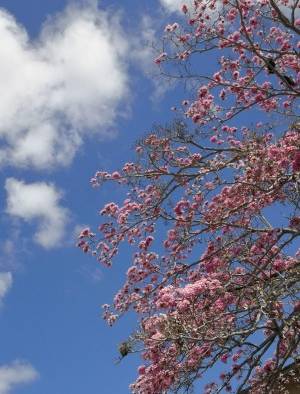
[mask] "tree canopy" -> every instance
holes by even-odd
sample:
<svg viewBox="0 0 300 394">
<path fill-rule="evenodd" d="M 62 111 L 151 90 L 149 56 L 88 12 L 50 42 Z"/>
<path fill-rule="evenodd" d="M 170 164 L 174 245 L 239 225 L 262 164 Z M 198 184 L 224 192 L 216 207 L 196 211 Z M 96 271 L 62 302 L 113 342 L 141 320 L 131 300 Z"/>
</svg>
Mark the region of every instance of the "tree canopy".
<svg viewBox="0 0 300 394">
<path fill-rule="evenodd" d="M 78 245 L 86 252 L 92 253 L 102 263 L 109 266 L 117 255 L 120 244 L 127 243 L 132 250 L 133 258 L 127 271 L 124 285 L 115 296 L 112 305 L 104 305 L 104 317 L 110 325 L 130 309 L 136 312 L 139 323 L 131 337 L 122 344 L 123 355 L 139 350 L 144 364 L 139 367 L 137 380 L 131 386 L 132 392 L 138 394 L 155 394 L 171 392 L 191 392 L 195 382 L 200 381 L 209 373 L 215 377 L 203 390 L 206 394 L 229 392 L 241 393 L 246 389 L 252 394 L 284 392 L 286 382 L 294 377 L 285 372 L 289 365 L 299 363 L 300 351 L 300 267 L 300 121 L 299 117 L 300 73 L 300 0 L 196 0 L 182 7 L 182 19 L 166 26 L 162 41 L 162 49 L 155 60 L 163 76 L 185 82 L 186 95 L 180 104 L 174 102 L 176 117 L 171 125 L 154 127 L 151 133 L 136 144 L 137 159 L 115 172 L 98 171 L 92 179 L 92 186 L 114 181 L 128 195 L 122 204 L 108 203 L 101 211 L 102 220 L 96 233 L 87 228 L 81 232 Z M 211 61 L 210 73 L 201 65 Z"/>
</svg>

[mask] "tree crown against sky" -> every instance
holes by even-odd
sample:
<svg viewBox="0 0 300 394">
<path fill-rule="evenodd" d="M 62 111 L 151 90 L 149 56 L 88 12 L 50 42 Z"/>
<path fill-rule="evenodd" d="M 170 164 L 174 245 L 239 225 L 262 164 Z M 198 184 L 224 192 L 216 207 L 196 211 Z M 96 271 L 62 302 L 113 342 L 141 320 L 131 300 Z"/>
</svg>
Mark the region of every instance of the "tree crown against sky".
<svg viewBox="0 0 300 394">
<path fill-rule="evenodd" d="M 169 126 L 156 128 L 136 145 L 137 160 L 112 173 L 98 171 L 91 181 L 95 187 L 107 181 L 119 184 L 127 195 L 122 203 L 107 203 L 99 213 L 104 217 L 96 234 L 87 228 L 80 235 L 79 245 L 84 251 L 93 253 L 101 263 L 110 266 L 122 243 L 133 249 L 133 259 L 127 271 L 124 285 L 116 295 L 112 306 L 104 305 L 104 316 L 110 325 L 126 312 L 134 310 L 140 320 L 131 337 L 122 344 L 120 351 L 122 357 L 133 351 L 140 351 L 144 364 L 139 367 L 137 381 L 131 385 L 132 393 L 153 394 L 172 392 L 190 392 L 195 383 L 204 381 L 203 393 L 240 392 L 247 388 L 253 393 L 283 392 L 286 381 L 293 378 L 283 373 L 287 365 L 299 362 L 300 346 L 299 251 L 298 246 L 300 231 L 300 124 L 298 114 L 300 87 L 300 1 L 251 0 L 223 1 L 206 0 L 182 6 L 183 20 L 166 25 L 161 52 L 155 60 L 165 77 L 178 79 L 186 84 L 186 96 L 175 110 L 177 119 Z M 203 59 L 212 61 L 206 70 Z"/>
</svg>

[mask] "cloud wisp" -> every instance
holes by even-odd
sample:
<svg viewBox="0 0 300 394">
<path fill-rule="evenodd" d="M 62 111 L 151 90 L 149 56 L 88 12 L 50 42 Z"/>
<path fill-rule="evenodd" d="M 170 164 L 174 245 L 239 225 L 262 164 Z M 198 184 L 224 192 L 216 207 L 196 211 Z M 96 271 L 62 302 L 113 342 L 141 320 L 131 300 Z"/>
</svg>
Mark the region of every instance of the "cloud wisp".
<svg viewBox="0 0 300 394">
<path fill-rule="evenodd" d="M 164 8 L 169 12 L 177 12 L 181 9 L 180 8 L 182 5 L 187 3 L 187 1 L 181 0 L 160 0 L 161 3 Z"/>
<path fill-rule="evenodd" d="M 126 60 L 128 45 L 124 38 L 118 15 L 111 15 L 98 9 L 96 2 L 87 2 L 85 6 L 74 5 L 67 7 L 63 13 L 49 19 L 42 29 L 39 38 L 31 41 L 25 29 L 6 11 L 0 9 L 0 32 L 2 39 L 0 50 L 0 86 L 2 94 L 0 105 L 0 165 L 46 169 L 70 163 L 85 136 L 94 133 L 103 138 L 110 138 L 112 128 L 128 95 L 128 84 Z"/>
<path fill-rule="evenodd" d="M 30 364 L 23 362 L 17 361 L 8 365 L 4 365 L 0 366 L 0 394 L 10 394 L 15 387 L 16 386 L 32 382 L 38 378 L 38 374 L 36 370 Z"/>
<path fill-rule="evenodd" d="M 46 248 L 50 248 L 59 246 L 64 238 L 66 227 L 69 217 L 69 211 L 60 204 L 61 197 L 61 192 L 56 189 L 54 185 L 43 182 L 37 182 L 28 184 L 14 178 L 8 178 L 5 183 L 5 187 L 7 194 L 7 200 L 6 213 L 14 217 L 19 218 L 29 223 L 33 221 L 37 221 L 37 230 L 34 236 L 35 242 Z"/>
<path fill-rule="evenodd" d="M 12 285 L 13 279 L 11 272 L 0 272 L 0 306 L 2 305 L 4 298 L 10 289 Z"/>
</svg>

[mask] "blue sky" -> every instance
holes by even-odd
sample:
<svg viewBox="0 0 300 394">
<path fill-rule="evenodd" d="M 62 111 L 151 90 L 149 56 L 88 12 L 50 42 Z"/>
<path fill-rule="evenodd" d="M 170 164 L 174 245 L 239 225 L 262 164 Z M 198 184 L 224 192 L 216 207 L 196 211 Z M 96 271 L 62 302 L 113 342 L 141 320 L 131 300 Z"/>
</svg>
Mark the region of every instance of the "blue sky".
<svg viewBox="0 0 300 394">
<path fill-rule="evenodd" d="M 146 43 L 151 43 L 172 12 L 176 12 L 181 1 L 157 0 L 81 1 L 0 0 L 0 59 L 0 84 L 1 92 L 0 115 L 0 196 L 1 208 L 0 273 L 1 331 L 0 348 L 0 394 L 20 393 L 37 394 L 128 393 L 128 385 L 135 377 L 138 359 L 116 365 L 117 346 L 126 336 L 134 325 L 133 317 L 129 316 L 114 328 L 108 328 L 100 317 L 100 306 L 109 301 L 121 283 L 130 255 L 124 254 L 110 271 L 98 266 L 94 260 L 83 255 L 75 247 L 75 233 L 86 224 L 97 225 L 97 212 L 103 204 L 115 198 L 112 189 L 95 190 L 90 187 L 89 180 L 98 169 L 112 169 L 131 159 L 134 142 L 148 131 L 154 122 L 164 122 L 173 117 L 170 108 L 174 103 L 174 92 L 157 79 L 152 61 L 153 54 Z"/>
</svg>

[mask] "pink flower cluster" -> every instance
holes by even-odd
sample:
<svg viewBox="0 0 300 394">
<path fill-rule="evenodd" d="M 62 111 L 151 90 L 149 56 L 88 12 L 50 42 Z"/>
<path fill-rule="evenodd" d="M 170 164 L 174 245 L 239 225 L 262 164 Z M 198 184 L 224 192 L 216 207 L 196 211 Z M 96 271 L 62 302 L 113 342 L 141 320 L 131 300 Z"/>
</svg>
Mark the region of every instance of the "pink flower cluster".
<svg viewBox="0 0 300 394">
<path fill-rule="evenodd" d="M 234 387 L 244 388 L 250 384 L 252 394 L 263 392 L 265 382 L 278 381 L 281 368 L 291 359 L 296 360 L 300 353 L 300 318 L 299 281 L 300 253 L 295 247 L 300 235 L 299 183 L 300 179 L 300 125 L 293 121 L 297 115 L 300 90 L 299 30 L 298 7 L 292 19 L 281 13 L 280 9 L 288 7 L 292 16 L 291 1 L 243 0 L 237 2 L 211 0 L 205 1 L 196 0 L 190 5 L 181 6 L 186 23 L 171 23 L 166 26 L 163 50 L 154 61 L 161 67 L 176 64 L 181 79 L 191 81 L 196 93 L 194 99 L 182 100 L 179 110 L 188 122 L 176 121 L 169 127 L 156 129 L 139 143 L 136 149 L 138 161 L 125 163 L 121 170 L 112 172 L 98 171 L 91 181 L 94 187 L 106 182 L 124 184 L 128 193 L 123 203 L 108 202 L 100 211 L 102 221 L 97 236 L 87 227 L 80 233 L 78 245 L 83 251 L 93 253 L 101 263 L 110 266 L 124 241 L 133 253 L 132 261 L 127 265 L 125 282 L 114 298 L 112 306 L 104 305 L 104 317 L 111 326 L 123 313 L 133 310 L 139 319 L 139 328 L 134 335 L 137 350 L 141 350 L 143 364 L 139 367 L 137 381 L 131 385 L 132 392 L 138 394 L 161 394 L 182 389 L 199 379 L 210 369 L 217 369 L 220 379 L 207 384 L 204 393 L 232 391 Z M 218 59 L 210 74 L 202 75 L 199 59 L 194 64 L 193 58 L 209 54 Z M 196 130 L 188 131 L 192 123 Z"/>
</svg>

